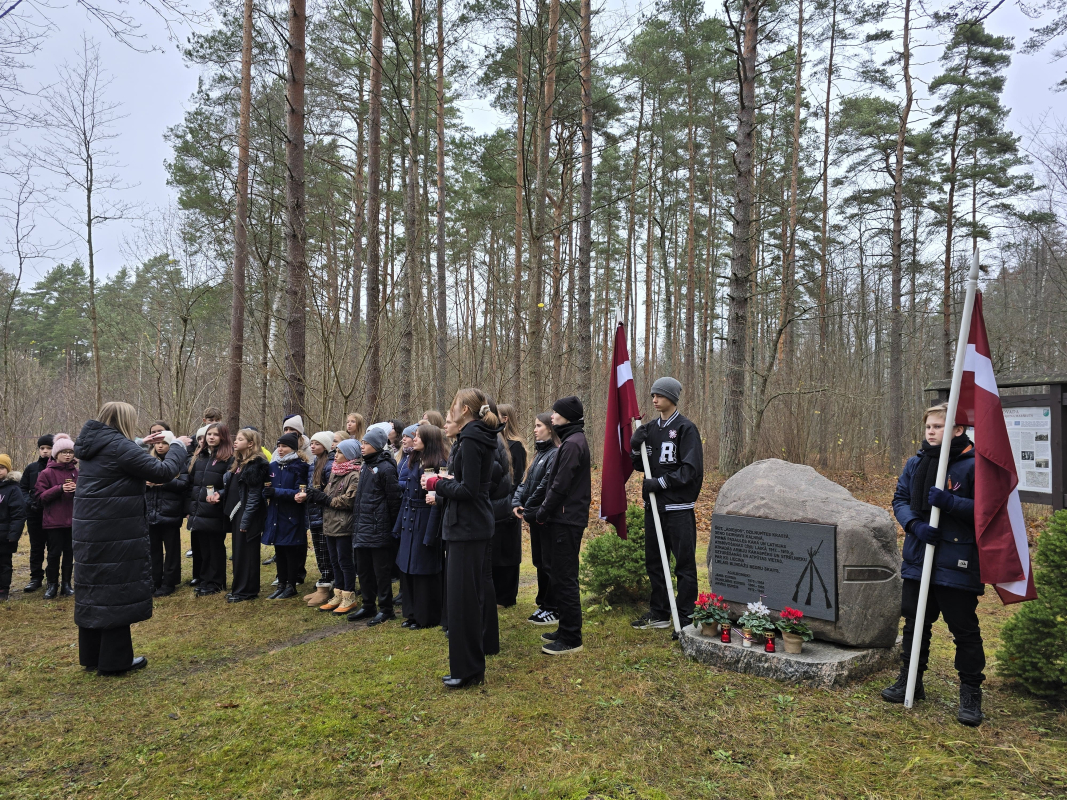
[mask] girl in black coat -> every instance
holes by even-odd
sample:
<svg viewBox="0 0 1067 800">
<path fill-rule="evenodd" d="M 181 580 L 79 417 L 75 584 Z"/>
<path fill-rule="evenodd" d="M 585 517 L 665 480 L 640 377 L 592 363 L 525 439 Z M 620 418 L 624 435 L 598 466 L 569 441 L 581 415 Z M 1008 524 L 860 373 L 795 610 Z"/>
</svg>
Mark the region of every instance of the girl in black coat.
<svg viewBox="0 0 1067 800">
<path fill-rule="evenodd" d="M 224 483 L 224 477 L 233 462 L 233 448 L 228 428 L 221 423 L 211 423 L 205 432 L 203 445 L 193 459 L 189 469 L 189 495 L 190 499 L 188 525 L 192 537 L 199 541 L 202 559 L 198 585 L 195 594 L 200 597 L 221 593 L 226 586 L 226 567 L 227 559 L 225 541 L 228 525 L 221 502 L 221 493 Z"/>
<path fill-rule="evenodd" d="M 448 463 L 448 448 L 442 430 L 428 423 L 419 425 L 413 440 L 412 453 L 406 457 L 410 477 L 405 486 L 400 511 L 394 531 L 399 543 L 397 562 L 401 575 L 402 608 L 405 621 L 402 626 L 414 629 L 437 627 L 440 623 L 442 553 L 440 507 L 427 502 L 427 491 L 421 487 L 421 473 L 434 474 Z"/>
<path fill-rule="evenodd" d="M 261 452 L 262 441 L 258 431 L 246 427 L 238 432 L 234 442 L 234 459 L 231 467 L 224 477 L 222 507 L 232 535 L 233 563 L 233 579 L 227 601 L 233 603 L 256 599 L 260 591 L 260 539 L 263 533 L 268 508 L 264 490 L 270 482 L 270 466 Z"/>
<path fill-rule="evenodd" d="M 559 441 L 551 422 L 551 414 L 546 412 L 537 415 L 534 429 L 535 453 L 525 478 L 517 487 L 512 500 L 513 512 L 518 521 L 525 519 L 529 527 L 532 558 L 537 574 L 537 610 L 527 620 L 536 625 L 549 625 L 558 622 L 557 610 L 551 584 L 552 538 L 548 534 L 545 526 L 535 520 L 536 512 L 544 498 L 546 476 L 550 471 L 555 459 Z"/>
<path fill-rule="evenodd" d="M 0 454 L 0 601 L 8 600 L 12 570 L 12 555 L 16 550 L 26 517 L 26 505 L 24 496 L 18 483 L 9 476 L 12 465 L 10 457 L 6 454 Z"/>
<path fill-rule="evenodd" d="M 492 571 L 497 603 L 506 608 L 516 605 L 522 556 L 522 522 L 512 514 L 512 500 L 513 490 L 522 480 L 526 471 L 527 451 L 519 433 L 517 417 L 514 407 L 508 404 L 500 404 L 498 408 L 499 416 L 505 426 L 503 436 L 507 444 L 510 463 L 510 487 L 506 494 L 501 492 L 499 501 L 494 500 L 495 529 L 492 550 L 493 559 Z"/>
<path fill-rule="evenodd" d="M 188 491 L 188 468 L 184 463 L 181 472 L 172 480 L 161 484 L 147 482 L 145 500 L 151 550 L 154 597 L 163 597 L 172 594 L 181 580 L 181 548 L 180 535 L 186 507 L 186 498 Z M 171 447 L 166 441 L 157 441 L 150 452 L 158 459 L 164 460 Z M 165 422 L 157 421 L 150 427 L 150 437 L 172 430 Z"/>
<path fill-rule="evenodd" d="M 445 432 L 456 435 L 452 476 L 422 476 L 423 487 L 436 492 L 436 501 L 445 500 L 442 537 L 448 543 L 447 588 L 450 675 L 443 679 L 446 687 L 456 689 L 484 682 L 485 662 L 483 612 L 485 589 L 486 559 L 494 524 L 490 490 L 500 427 L 498 418 L 491 412 L 487 396 L 480 389 L 471 388 L 458 391 L 449 414 L 451 424 Z"/>
<path fill-rule="evenodd" d="M 146 482 L 166 483 L 178 475 L 187 456 L 186 439 L 178 440 L 169 432 L 144 440 L 149 446 L 162 439 L 172 446 L 163 461 L 154 457 L 135 444 L 136 410 L 130 404 L 113 402 L 103 405 L 97 419 L 86 422 L 74 446 L 81 467 L 75 493 L 73 523 L 75 603 L 74 620 L 79 628 L 79 658 L 82 666 L 106 675 L 146 667 L 145 657 L 134 658 L 130 624 L 151 618 L 153 589 L 145 504 Z"/>
</svg>

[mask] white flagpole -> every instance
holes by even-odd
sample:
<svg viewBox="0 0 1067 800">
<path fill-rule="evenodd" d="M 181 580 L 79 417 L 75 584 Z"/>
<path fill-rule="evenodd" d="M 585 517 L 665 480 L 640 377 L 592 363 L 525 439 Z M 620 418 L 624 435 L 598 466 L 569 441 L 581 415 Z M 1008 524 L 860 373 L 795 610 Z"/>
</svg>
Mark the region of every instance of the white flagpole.
<svg viewBox="0 0 1067 800">
<path fill-rule="evenodd" d="M 941 447 L 935 486 L 943 490 L 946 481 L 952 433 L 955 421 L 967 349 L 971 318 L 976 296 L 979 270 L 979 252 L 975 249 L 967 279 L 965 304 L 962 311 L 953 372 L 946 414 L 944 436 Z M 923 629 L 936 549 L 936 545 L 926 544 L 912 643 L 904 706 L 912 708 L 917 680 Z M 929 524 L 936 529 L 940 525 L 940 508 L 932 507 Z"/>
</svg>

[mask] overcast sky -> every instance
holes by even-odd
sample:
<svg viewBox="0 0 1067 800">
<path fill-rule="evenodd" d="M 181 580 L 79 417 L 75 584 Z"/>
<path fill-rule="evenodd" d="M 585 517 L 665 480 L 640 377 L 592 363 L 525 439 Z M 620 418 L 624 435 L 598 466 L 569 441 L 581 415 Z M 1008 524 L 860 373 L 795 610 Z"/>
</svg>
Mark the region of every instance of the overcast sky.
<svg viewBox="0 0 1067 800">
<path fill-rule="evenodd" d="M 57 27 L 21 77 L 28 89 L 54 80 L 57 65 L 74 57 L 85 34 L 100 43 L 103 66 L 114 76 L 110 97 L 122 101 L 125 115 L 115 147 L 123 164 L 120 175 L 130 186 L 126 198 L 145 207 L 166 205 L 175 194 L 167 185 L 164 161 L 171 156 L 163 136 L 166 129 L 180 121 L 197 84 L 198 72 L 185 66 L 174 42 L 167 42 L 165 27 L 134 3 L 129 7 L 140 16 L 147 39 L 162 48 L 162 52 L 140 53 L 109 38 L 101 26 L 75 5 L 49 11 Z M 1006 83 L 1006 103 L 1012 110 L 1012 128 L 1026 139 L 1025 130 L 1051 112 L 1065 116 L 1067 95 L 1052 93 L 1051 88 L 1064 74 L 1065 64 L 1051 64 L 1048 52 L 1028 57 L 1016 52 Z M 111 222 L 97 233 L 97 269 L 106 275 L 123 265 L 122 241 L 131 236 L 135 222 Z M 986 24 L 993 33 L 1015 36 L 1017 48 L 1026 37 L 1031 23 L 1014 4 L 1001 7 Z M 491 130 L 502 121 L 484 102 L 468 102 L 463 105 L 467 124 L 479 132 Z M 608 5 L 635 18 L 639 0 L 610 0 Z M 82 254 L 83 246 L 68 245 L 59 256 L 68 259 Z M 57 238 L 64 235 L 59 227 L 46 222 L 45 226 Z M 921 52 L 919 59 L 935 60 L 938 51 Z M 46 271 L 54 262 L 39 262 L 34 272 Z M 0 9 L 6 8 L 11 0 L 0 0 Z M 24 286 L 37 278 L 30 274 Z M 204 0 L 192 1 L 206 7 Z"/>
</svg>

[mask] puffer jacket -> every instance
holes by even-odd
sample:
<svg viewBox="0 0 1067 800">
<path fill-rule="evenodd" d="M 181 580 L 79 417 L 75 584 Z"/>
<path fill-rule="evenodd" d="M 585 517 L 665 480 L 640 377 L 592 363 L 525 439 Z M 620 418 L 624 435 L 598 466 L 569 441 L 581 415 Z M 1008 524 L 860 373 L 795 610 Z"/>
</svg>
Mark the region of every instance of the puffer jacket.
<svg viewBox="0 0 1067 800">
<path fill-rule="evenodd" d="M 353 521 L 353 546 L 361 548 L 384 548 L 392 546 L 392 532 L 399 509 L 401 497 L 396 463 L 391 452 L 387 449 L 365 456 L 360 471 L 360 477 L 354 502 Z"/>
<path fill-rule="evenodd" d="M 307 545 L 307 528 L 306 503 L 296 503 L 295 498 L 301 485 L 307 486 L 309 478 L 309 464 L 295 455 L 287 460 L 271 461 L 269 468 L 271 486 L 264 491 L 271 499 L 261 544 L 277 546 Z"/>
<path fill-rule="evenodd" d="M 63 486 L 67 480 L 77 480 L 78 474 L 77 464 L 74 460 L 64 465 L 54 460 L 50 460 L 47 466 L 38 476 L 35 492 L 43 507 L 42 524 L 43 529 L 59 529 L 72 527 L 74 493 L 64 491 Z"/>
<path fill-rule="evenodd" d="M 513 491 L 513 486 L 508 448 L 502 436 L 498 436 L 491 475 L 490 498 L 493 508 L 494 522 L 515 520 L 511 510 L 511 498 Z"/>
<path fill-rule="evenodd" d="M 223 460 L 214 458 L 209 450 L 205 447 L 189 467 L 189 488 L 188 529 L 213 533 L 225 533 L 228 529 L 227 520 L 221 503 L 207 503 L 207 486 L 213 486 L 215 491 L 221 494 L 226 474 L 233 462 L 233 457 Z"/>
<path fill-rule="evenodd" d="M 176 477 L 189 456 L 182 442 L 175 439 L 163 461 L 148 453 L 117 430 L 95 420 L 88 420 L 74 443 L 80 472 L 74 499 L 73 534 L 75 600 L 74 621 L 78 626 L 93 629 L 112 629 L 148 619 L 152 616 L 152 595 L 154 590 L 145 503 L 146 482 L 165 483 Z"/>
<path fill-rule="evenodd" d="M 936 545 L 932 581 L 937 585 L 983 594 L 984 586 L 980 578 L 979 558 L 974 525 L 974 449 L 972 447 L 949 463 L 945 487 L 960 500 L 951 513 L 941 512 L 938 529 L 940 537 Z M 906 579 L 921 580 L 926 547 L 908 528 L 917 520 L 929 523 L 930 511 L 916 512 L 911 506 L 911 488 L 913 475 L 919 463 L 920 455 L 909 458 L 900 476 L 893 499 L 894 514 L 906 533 L 902 551 L 901 576 Z"/>
<path fill-rule="evenodd" d="M 221 503 L 230 532 L 244 532 L 262 534 L 268 510 L 268 503 L 265 493 L 265 485 L 270 483 L 270 465 L 265 458 L 258 454 L 242 466 L 225 474 Z"/>
<path fill-rule="evenodd" d="M 13 478 L 4 478 L 0 483 L 0 552 L 14 553 L 23 529 L 27 512 L 25 497 L 19 484 Z"/>
<path fill-rule="evenodd" d="M 183 464 L 182 469 L 178 476 L 172 480 L 160 485 L 147 486 L 145 496 L 147 520 L 150 525 L 180 526 L 186 514 L 189 479 L 187 465 Z"/>
<path fill-rule="evenodd" d="M 323 491 L 313 489 L 309 490 L 309 498 L 313 499 L 321 505 L 323 518 L 323 534 L 332 537 L 346 537 L 350 539 L 353 535 L 353 525 L 354 503 L 359 484 L 360 468 L 358 464 L 355 469 L 344 473 L 335 473 L 331 471 L 330 479 Z"/>
<path fill-rule="evenodd" d="M 37 478 L 47 465 L 51 458 L 43 457 L 29 463 L 25 469 L 19 482 L 25 502 L 27 511 L 27 518 L 41 522 L 43 511 L 35 492 Z"/>
<path fill-rule="evenodd" d="M 528 521 L 533 520 L 537 509 L 543 500 L 546 487 L 543 483 L 556 457 L 557 447 L 551 439 L 544 441 L 535 442 L 535 454 L 523 481 L 517 487 L 512 498 L 512 507 L 524 507 L 524 518 Z"/>
<path fill-rule="evenodd" d="M 322 472 L 321 481 L 317 482 L 314 479 L 314 457 L 309 466 L 309 489 L 324 490 L 329 481 L 335 455 L 331 452 L 327 454 L 327 459 Z M 308 526 L 313 530 L 320 530 L 324 527 L 323 516 L 323 505 L 315 500 L 313 495 L 310 491 L 307 503 Z"/>
</svg>

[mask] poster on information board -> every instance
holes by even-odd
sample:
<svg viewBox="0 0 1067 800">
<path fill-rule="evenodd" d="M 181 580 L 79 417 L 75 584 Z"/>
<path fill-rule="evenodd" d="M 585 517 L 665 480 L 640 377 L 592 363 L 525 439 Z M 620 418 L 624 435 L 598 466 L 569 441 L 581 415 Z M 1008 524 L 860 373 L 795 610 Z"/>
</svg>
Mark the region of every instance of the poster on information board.
<svg viewBox="0 0 1067 800">
<path fill-rule="evenodd" d="M 1051 409 L 1047 407 L 1013 407 L 1004 409 L 1005 421 L 1019 479 L 1019 491 L 1052 494 Z"/>
</svg>

